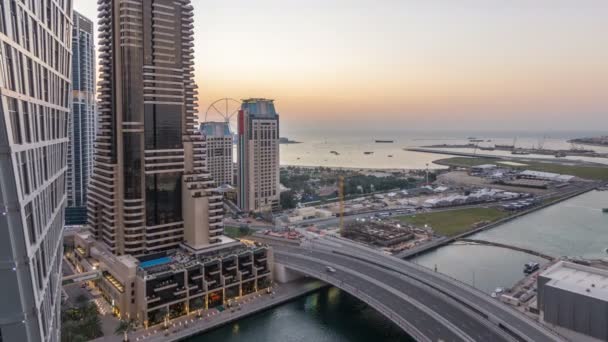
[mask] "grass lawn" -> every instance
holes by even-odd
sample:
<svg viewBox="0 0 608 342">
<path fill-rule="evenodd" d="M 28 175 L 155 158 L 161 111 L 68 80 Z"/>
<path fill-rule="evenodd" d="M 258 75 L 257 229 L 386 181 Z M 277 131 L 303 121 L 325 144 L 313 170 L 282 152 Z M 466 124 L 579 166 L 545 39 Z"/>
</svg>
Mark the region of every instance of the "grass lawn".
<svg viewBox="0 0 608 342">
<path fill-rule="evenodd" d="M 525 166 L 509 166 L 515 169 L 523 169 L 538 171 L 572 175 L 580 178 L 594 180 L 608 180 L 608 167 L 596 166 L 563 165 L 558 163 L 551 163 L 526 160 L 516 160 L 517 163 L 525 164 Z M 434 162 L 441 165 L 461 167 L 469 167 L 477 165 L 497 163 L 501 159 L 491 158 L 479 158 L 457 157 L 442 159 Z"/>
<path fill-rule="evenodd" d="M 246 231 L 242 231 L 239 227 L 231 226 L 225 226 L 224 228 L 224 232 L 226 236 L 237 239 L 241 238 L 250 234 L 251 232 L 249 228 L 248 227 Z"/>
<path fill-rule="evenodd" d="M 437 212 L 419 214 L 411 216 L 405 216 L 397 218 L 402 222 L 411 224 L 417 226 L 422 227 L 426 224 L 430 226 L 438 234 L 448 236 L 453 236 L 470 230 L 474 224 L 483 221 L 493 222 L 508 216 L 508 213 L 495 208 L 467 208 L 469 209 L 452 210 Z"/>
</svg>

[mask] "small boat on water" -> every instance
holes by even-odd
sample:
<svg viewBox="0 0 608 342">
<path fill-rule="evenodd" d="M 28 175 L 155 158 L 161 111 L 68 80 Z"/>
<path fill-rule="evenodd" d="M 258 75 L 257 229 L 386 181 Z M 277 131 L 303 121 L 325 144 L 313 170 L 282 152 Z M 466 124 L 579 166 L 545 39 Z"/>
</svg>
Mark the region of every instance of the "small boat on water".
<svg viewBox="0 0 608 342">
<path fill-rule="evenodd" d="M 528 151 L 524 150 L 514 149 L 511 153 L 511 154 L 516 155 L 529 155 L 530 153 Z"/>
<path fill-rule="evenodd" d="M 375 152 L 370 152 L 368 151 L 363 153 L 366 155 L 370 155 L 374 153 Z"/>
<path fill-rule="evenodd" d="M 394 140 L 380 140 L 376 139 L 375 142 L 376 143 L 394 143 Z"/>
<path fill-rule="evenodd" d="M 524 265 L 524 273 L 529 274 L 530 274 L 538 270 L 540 266 L 540 264 L 536 262 L 529 262 Z"/>
<path fill-rule="evenodd" d="M 393 155 L 388 155 L 389 158 L 393 158 Z"/>
<path fill-rule="evenodd" d="M 336 151 L 330 151 L 330 153 L 336 155 L 337 156 L 341 154 Z"/>
<path fill-rule="evenodd" d="M 608 213 L 608 208 L 603 208 L 602 211 L 604 213 Z"/>
</svg>

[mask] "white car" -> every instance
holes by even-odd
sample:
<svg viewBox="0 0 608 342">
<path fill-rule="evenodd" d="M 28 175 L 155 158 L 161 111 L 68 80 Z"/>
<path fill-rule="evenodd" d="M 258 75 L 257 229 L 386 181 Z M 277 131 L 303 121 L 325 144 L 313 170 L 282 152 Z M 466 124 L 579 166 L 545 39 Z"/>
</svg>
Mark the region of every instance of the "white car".
<svg viewBox="0 0 608 342">
<path fill-rule="evenodd" d="M 333 273 L 336 272 L 336 269 L 330 266 L 326 266 L 326 271 L 329 272 Z"/>
</svg>

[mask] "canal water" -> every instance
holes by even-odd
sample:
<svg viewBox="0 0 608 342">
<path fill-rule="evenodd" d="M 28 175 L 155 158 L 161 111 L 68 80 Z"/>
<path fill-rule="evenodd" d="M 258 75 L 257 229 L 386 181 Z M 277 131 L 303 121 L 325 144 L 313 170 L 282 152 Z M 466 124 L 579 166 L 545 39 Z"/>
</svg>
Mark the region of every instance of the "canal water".
<svg viewBox="0 0 608 342">
<path fill-rule="evenodd" d="M 289 342 L 294 341 L 351 342 L 413 341 L 409 337 L 371 308 L 346 293 L 334 288 L 328 288 L 259 314 L 188 340 L 190 342 L 215 341 L 237 342 L 246 341 Z M 555 256 L 581 256 L 589 258 L 608 258 L 605 250 L 608 246 L 608 214 L 604 214 L 601 209 L 608 206 L 608 192 L 591 192 L 530 214 L 485 232 L 474 234 L 471 238 L 491 241 L 523 247 Z M 411 260 L 432 269 L 436 266 L 439 271 L 488 293 L 493 292 L 496 287 L 510 287 L 523 278 L 523 266 L 526 262 L 535 261 L 544 264 L 546 260 L 517 251 L 496 247 L 454 243 L 430 252 Z"/>
<path fill-rule="evenodd" d="M 415 341 L 404 333 L 396 326 L 384 318 L 372 308 L 346 293 L 336 288 L 325 288 L 315 293 L 302 297 L 291 302 L 222 327 L 202 335 L 193 337 L 186 341 L 191 342 L 217 341 L 228 342 L 255 341 L 274 342 L 391 342 L 403 341 L 408 342 Z"/>
<path fill-rule="evenodd" d="M 554 256 L 570 256 L 590 258 L 608 258 L 606 251 L 608 247 L 608 214 L 602 213 L 602 208 L 608 207 L 608 192 L 593 191 L 527 215 L 490 230 L 472 235 L 470 238 L 502 243 L 526 248 Z M 523 277 L 523 265 L 530 260 L 545 264 L 546 260 L 524 253 L 498 247 L 471 245 L 464 245 L 460 243 L 455 243 L 440 248 L 411 260 L 429 268 L 437 267 L 439 271 L 489 293 L 497 287 L 510 287 Z"/>
</svg>

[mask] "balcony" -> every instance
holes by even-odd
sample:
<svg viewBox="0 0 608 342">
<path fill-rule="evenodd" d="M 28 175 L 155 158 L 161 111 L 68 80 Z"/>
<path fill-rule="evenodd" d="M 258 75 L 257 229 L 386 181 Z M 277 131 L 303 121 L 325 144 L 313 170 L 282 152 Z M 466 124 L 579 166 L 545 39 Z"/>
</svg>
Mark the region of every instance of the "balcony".
<svg viewBox="0 0 608 342">
<path fill-rule="evenodd" d="M 155 292 L 159 292 L 165 290 L 173 288 L 175 288 L 178 286 L 177 282 L 163 282 L 155 287 L 154 290 Z"/>
</svg>

